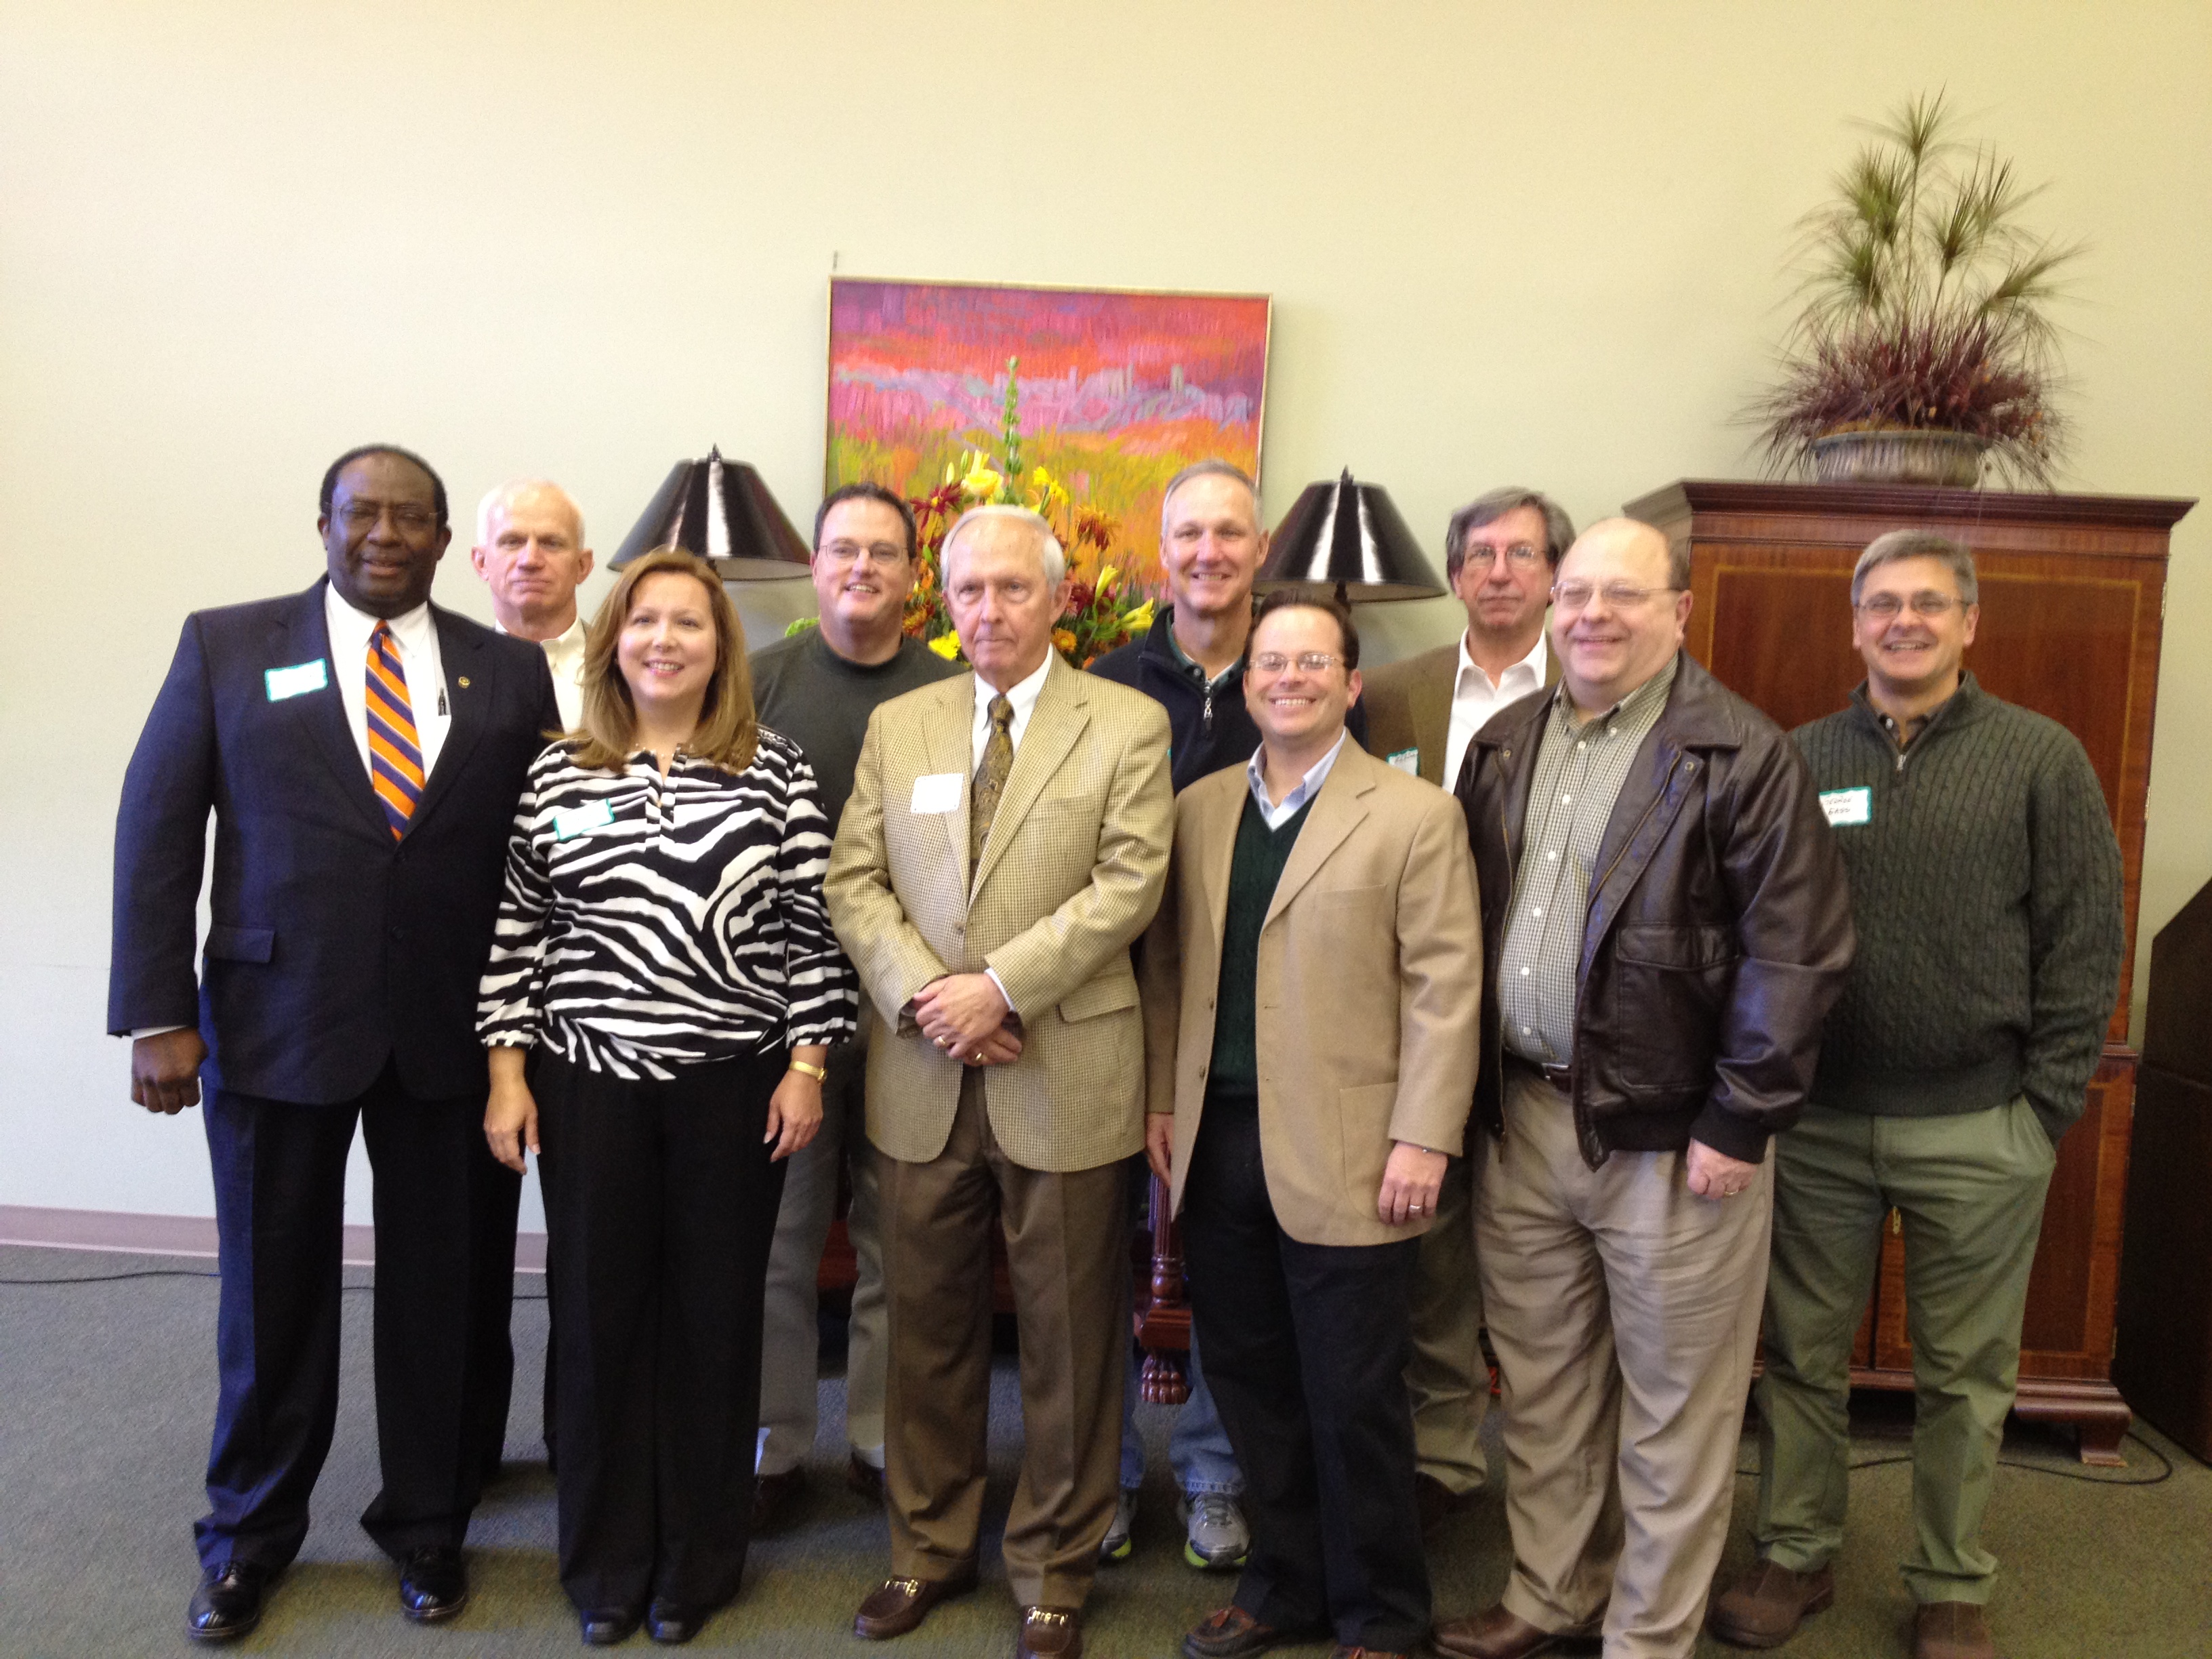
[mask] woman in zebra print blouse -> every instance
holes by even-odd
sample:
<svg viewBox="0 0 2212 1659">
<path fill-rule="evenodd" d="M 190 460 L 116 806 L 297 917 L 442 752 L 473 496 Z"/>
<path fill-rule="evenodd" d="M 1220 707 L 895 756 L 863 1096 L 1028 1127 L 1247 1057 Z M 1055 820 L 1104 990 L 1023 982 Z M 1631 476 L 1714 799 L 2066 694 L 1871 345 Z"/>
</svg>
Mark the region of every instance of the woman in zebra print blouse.
<svg viewBox="0 0 2212 1659">
<path fill-rule="evenodd" d="M 746 1554 L 758 1409 L 763 1290 L 787 1158 L 817 1132 L 825 1048 L 854 1034 L 858 983 L 833 934 L 821 890 L 831 838 L 811 772 L 795 744 L 757 726 L 740 626 L 712 566 L 686 551 L 660 548 L 629 565 L 593 621 L 586 646 L 583 727 L 549 747 L 532 767 L 511 840 L 504 901 L 480 996 L 479 1026 L 493 1072 L 485 1130 L 495 1157 L 520 1170 L 526 1151 L 541 1152 L 554 1324 L 560 1573 L 590 1644 L 614 1644 L 645 1622 L 655 1641 L 685 1642 L 738 1589 Z"/>
</svg>

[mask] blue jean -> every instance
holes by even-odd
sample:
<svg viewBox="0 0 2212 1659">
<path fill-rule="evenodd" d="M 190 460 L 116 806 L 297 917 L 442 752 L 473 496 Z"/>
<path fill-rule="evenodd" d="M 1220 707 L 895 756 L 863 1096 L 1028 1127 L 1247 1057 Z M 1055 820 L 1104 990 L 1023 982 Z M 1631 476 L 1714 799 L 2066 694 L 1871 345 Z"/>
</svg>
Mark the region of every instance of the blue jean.
<svg viewBox="0 0 2212 1659">
<path fill-rule="evenodd" d="M 1179 1487 L 1188 1496 L 1209 1492 L 1241 1496 L 1244 1483 L 1200 1367 L 1198 1342 L 1194 1330 L 1186 1366 L 1190 1389 L 1189 1398 L 1179 1410 L 1170 1439 L 1170 1458 Z M 1135 1425 L 1135 1408 L 1139 1397 L 1139 1363 L 1133 1346 L 1129 1354 L 1124 1394 L 1124 1413 L 1119 1482 L 1123 1490 L 1133 1490 L 1142 1485 L 1146 1465 L 1145 1448 Z"/>
</svg>

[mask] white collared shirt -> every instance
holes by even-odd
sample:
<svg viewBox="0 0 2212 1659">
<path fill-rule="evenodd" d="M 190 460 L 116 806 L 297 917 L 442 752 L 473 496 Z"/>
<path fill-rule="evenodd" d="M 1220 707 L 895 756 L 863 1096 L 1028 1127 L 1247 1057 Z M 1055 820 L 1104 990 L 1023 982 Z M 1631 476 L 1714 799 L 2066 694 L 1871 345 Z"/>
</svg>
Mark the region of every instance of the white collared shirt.
<svg viewBox="0 0 2212 1659">
<path fill-rule="evenodd" d="M 1045 659 L 1036 671 L 1005 693 L 1012 708 L 1009 735 L 1011 743 L 1017 751 L 1045 681 L 1052 667 L 1055 650 L 1048 647 Z M 975 678 L 975 706 L 972 728 L 971 774 L 980 768 L 991 731 L 989 704 L 999 692 L 979 675 Z"/>
<path fill-rule="evenodd" d="M 428 601 L 400 617 L 388 619 L 406 684 L 426 780 L 432 773 L 452 722 L 435 627 Z M 331 652 L 331 666 L 365 773 L 370 769 L 366 708 L 367 647 L 379 619 L 355 608 L 331 585 L 325 591 L 326 624 Z"/>
<path fill-rule="evenodd" d="M 1247 775 L 1251 795 L 1270 831 L 1278 830 L 1310 800 L 1325 781 L 1343 748 L 1349 732 L 1340 732 L 1338 740 L 1278 805 L 1268 800 L 1264 769 L 1264 744 L 1248 761 Z"/>
<path fill-rule="evenodd" d="M 1547 664 L 1546 633 L 1540 629 L 1534 646 L 1524 658 L 1508 666 L 1495 684 L 1471 657 L 1465 632 L 1460 643 L 1441 783 L 1448 791 L 1455 787 L 1469 742 L 1493 714 L 1510 702 L 1542 688 Z"/>
<path fill-rule="evenodd" d="M 586 625 L 580 612 L 567 629 L 556 636 L 538 642 L 548 661 L 563 730 L 575 731 L 581 723 L 582 680 Z M 510 632 L 495 619 L 494 629 L 501 635 Z"/>
</svg>

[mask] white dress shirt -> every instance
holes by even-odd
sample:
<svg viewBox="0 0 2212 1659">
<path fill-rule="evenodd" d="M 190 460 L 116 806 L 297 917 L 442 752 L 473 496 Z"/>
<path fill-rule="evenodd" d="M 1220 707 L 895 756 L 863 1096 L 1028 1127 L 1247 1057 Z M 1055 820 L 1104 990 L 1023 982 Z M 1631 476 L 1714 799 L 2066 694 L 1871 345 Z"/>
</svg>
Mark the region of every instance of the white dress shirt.
<svg viewBox="0 0 2212 1659">
<path fill-rule="evenodd" d="M 1048 649 L 1045 659 L 1036 671 L 1005 693 L 1012 708 L 1009 733 L 1010 742 L 1017 751 L 1042 687 L 1052 667 L 1055 649 Z M 975 708 L 972 729 L 971 775 L 981 767 L 991 729 L 989 704 L 1000 693 L 979 675 L 975 679 Z"/>
<path fill-rule="evenodd" d="M 435 628 L 427 602 L 388 622 L 406 683 L 425 779 L 432 774 L 452 721 Z M 325 609 L 333 672 L 365 774 L 371 769 L 365 707 L 368 645 L 379 619 L 352 607 L 332 586 L 326 588 Z"/>
<path fill-rule="evenodd" d="M 1465 632 L 1461 639 L 1442 777 L 1443 787 L 1449 790 L 1455 787 L 1469 742 L 1493 714 L 1510 702 L 1542 688 L 1547 664 L 1546 633 L 1540 629 L 1534 646 L 1522 659 L 1508 666 L 1495 684 L 1470 656 Z"/>
<path fill-rule="evenodd" d="M 560 635 L 538 642 L 545 656 L 550 671 L 563 730 L 575 731 L 581 723 L 582 680 L 586 625 L 580 612 L 567 629 Z M 495 619 L 494 629 L 503 635 L 509 631 Z"/>
<path fill-rule="evenodd" d="M 1280 803 L 1271 803 L 1267 790 L 1264 769 L 1264 744 L 1255 750 L 1248 763 L 1247 774 L 1251 795 L 1270 831 L 1278 830 L 1309 802 L 1322 786 L 1343 748 L 1349 732 L 1340 733 L 1337 742 L 1304 775 L 1300 782 L 1287 793 Z"/>
</svg>

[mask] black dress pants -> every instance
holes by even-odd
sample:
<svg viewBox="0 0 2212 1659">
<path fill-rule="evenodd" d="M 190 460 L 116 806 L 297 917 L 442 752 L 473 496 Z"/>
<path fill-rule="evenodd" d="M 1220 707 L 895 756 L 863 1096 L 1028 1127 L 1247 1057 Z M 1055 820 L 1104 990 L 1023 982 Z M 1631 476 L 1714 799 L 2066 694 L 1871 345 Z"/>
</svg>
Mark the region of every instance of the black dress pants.
<svg viewBox="0 0 2212 1659">
<path fill-rule="evenodd" d="M 1261 1622 L 1291 1630 L 1328 1625 L 1343 1644 L 1408 1652 L 1422 1645 L 1431 1618 L 1431 1595 L 1414 1493 L 1415 1442 L 1403 1373 L 1409 1340 L 1409 1299 L 1419 1239 L 1372 1246 L 1322 1246 L 1298 1243 L 1280 1228 L 1267 1195 L 1255 1101 L 1208 1097 L 1186 1183 L 1182 1227 L 1194 1322 L 1212 1392 L 1246 1483 L 1243 1501 L 1253 1544 L 1233 1600 Z"/>
<path fill-rule="evenodd" d="M 544 1054 L 534 1074 L 549 1212 L 549 1292 L 556 1307 L 558 1545 L 562 1585 L 580 1611 L 635 1610 L 658 1598 L 703 1613 L 737 1594 L 748 1548 L 758 1410 L 763 1286 L 786 1169 L 763 1142 L 769 1097 L 786 1069 L 787 1051 L 780 1046 L 749 1057 L 684 1068 L 674 1080 L 629 1082 Z"/>
<path fill-rule="evenodd" d="M 421 1547 L 461 1544 L 479 1489 L 477 1443 L 467 1432 L 465 1401 L 471 1340 L 472 1140 L 482 1145 L 483 1096 L 424 1102 L 406 1095 L 391 1066 L 361 1098 L 337 1105 L 304 1105 L 212 1090 L 204 1105 L 217 1213 L 221 1279 L 218 1322 L 219 1398 L 206 1476 L 210 1511 L 195 1528 L 204 1566 L 235 1559 L 278 1571 L 294 1559 L 309 1527 L 308 1499 L 331 1442 L 338 1395 L 344 1176 L 355 1127 L 361 1124 L 374 1176 L 374 1363 L 382 1489 L 361 1519 L 374 1540 L 396 1559 Z"/>
<path fill-rule="evenodd" d="M 487 1484 L 497 1475 L 503 1460 L 515 1362 L 511 1334 L 515 1255 L 522 1176 L 498 1162 L 479 1133 L 479 1146 L 470 1160 L 472 1190 L 471 1321 L 474 1331 L 466 1413 L 480 1455 L 480 1478 Z"/>
</svg>

